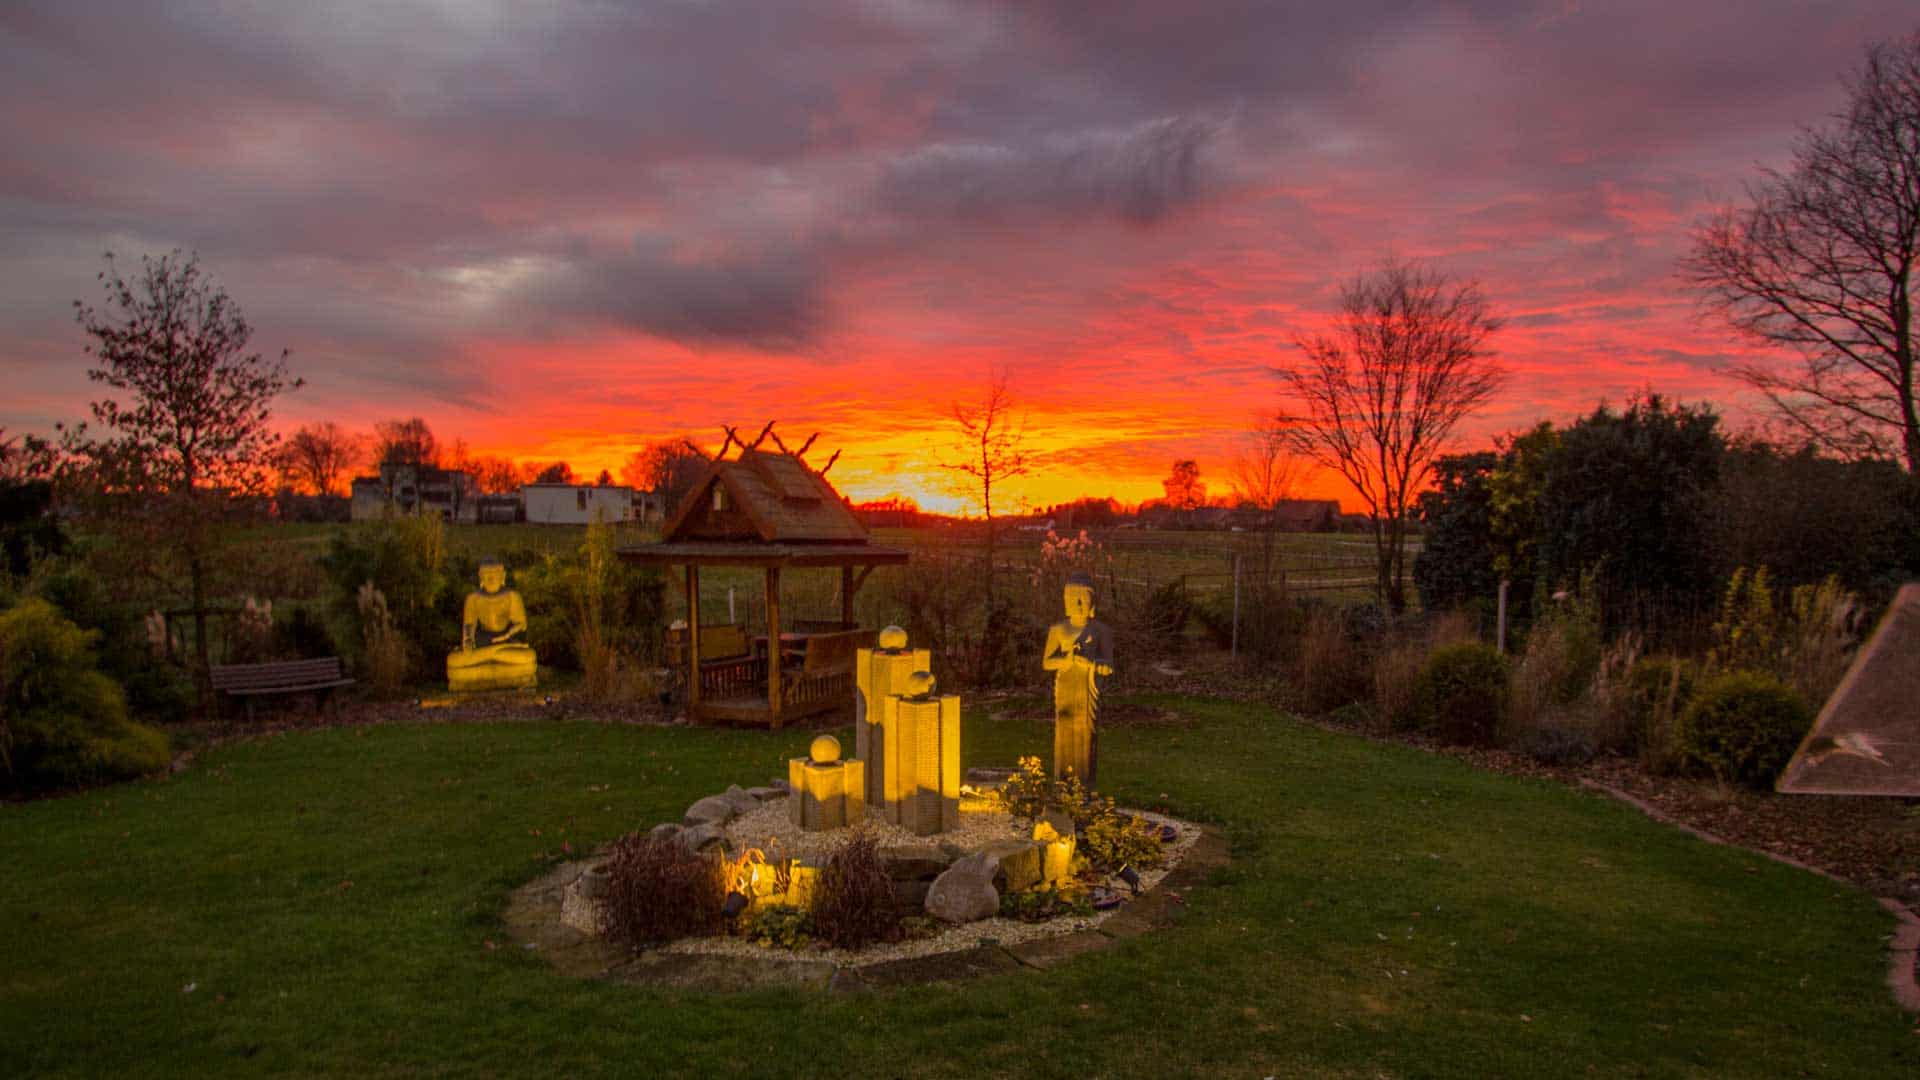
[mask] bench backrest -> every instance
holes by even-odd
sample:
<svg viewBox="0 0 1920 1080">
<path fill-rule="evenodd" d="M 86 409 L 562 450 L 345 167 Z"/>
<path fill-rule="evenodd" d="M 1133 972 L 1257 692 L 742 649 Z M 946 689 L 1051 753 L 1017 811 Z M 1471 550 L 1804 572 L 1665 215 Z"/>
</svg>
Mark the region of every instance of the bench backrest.
<svg viewBox="0 0 1920 1080">
<path fill-rule="evenodd" d="M 816 634 L 807 639 L 804 666 L 805 674 L 832 674 L 852 671 L 859 648 L 873 646 L 878 638 L 875 630 L 860 629 L 827 634 Z"/>
<path fill-rule="evenodd" d="M 215 665 L 209 670 L 212 687 L 219 690 L 265 689 L 286 686 L 299 686 L 338 680 L 343 677 L 342 661 L 337 657 L 234 665 Z"/>
<path fill-rule="evenodd" d="M 702 661 L 728 659 L 749 654 L 749 636 L 745 624 L 733 623 L 701 625 L 699 657 Z M 688 633 L 687 627 L 668 627 L 666 634 L 666 651 L 669 664 L 677 666 L 685 663 Z"/>
<path fill-rule="evenodd" d="M 745 655 L 749 652 L 749 637 L 745 625 L 737 623 L 703 625 L 700 629 L 700 657 L 703 661 L 729 658 Z"/>
</svg>

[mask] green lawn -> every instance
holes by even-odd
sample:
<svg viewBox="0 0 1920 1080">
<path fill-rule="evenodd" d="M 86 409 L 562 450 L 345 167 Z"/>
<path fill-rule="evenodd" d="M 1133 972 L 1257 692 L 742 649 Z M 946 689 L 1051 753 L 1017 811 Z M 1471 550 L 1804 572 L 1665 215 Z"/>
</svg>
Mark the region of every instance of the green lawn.
<svg viewBox="0 0 1920 1080">
<path fill-rule="evenodd" d="M 840 998 L 778 990 L 727 997 L 568 981 L 505 942 L 498 918 L 507 894 L 556 857 L 665 818 L 728 782 L 763 783 L 810 735 L 545 723 L 334 728 L 215 749 L 174 779 L 0 809 L 0 1075 L 421 1074 L 880 1076 L 1896 1076 L 1920 1073 L 1920 1041 L 1885 989 L 1883 946 L 1891 921 L 1865 895 L 1745 853 L 1700 843 L 1606 800 L 1292 723 L 1257 707 L 1167 698 L 1195 727 L 1116 729 L 1103 738 L 1102 773 L 1123 803 L 1158 806 L 1224 826 L 1236 861 L 1208 887 L 1191 892 L 1181 923 L 1052 970 Z M 1044 725 L 968 712 L 967 763 L 1004 763 L 1049 743 Z"/>
</svg>

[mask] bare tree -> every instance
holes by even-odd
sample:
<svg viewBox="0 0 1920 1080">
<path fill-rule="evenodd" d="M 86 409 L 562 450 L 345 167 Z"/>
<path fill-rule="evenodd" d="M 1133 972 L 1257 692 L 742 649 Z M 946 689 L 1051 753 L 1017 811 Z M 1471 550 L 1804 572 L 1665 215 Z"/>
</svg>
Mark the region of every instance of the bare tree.
<svg viewBox="0 0 1920 1080">
<path fill-rule="evenodd" d="M 1004 370 L 991 375 L 981 398 L 973 402 L 954 402 L 950 410 L 956 425 L 954 457 L 939 462 L 940 467 L 966 478 L 960 482 L 966 496 L 979 502 L 986 525 L 986 598 L 991 611 L 995 597 L 995 562 L 997 551 L 997 531 L 993 499 L 996 487 L 1031 470 L 1025 446 L 1024 420 L 1014 416 L 1014 400 L 1008 388 L 1008 374 Z"/>
<path fill-rule="evenodd" d="M 127 403 L 111 398 L 91 403 L 92 417 L 108 434 L 93 439 L 83 426 L 67 434 L 76 478 L 98 499 L 101 520 L 111 527 L 139 531 L 131 546 L 174 549 L 185 561 L 203 701 L 210 657 L 207 633 L 208 585 L 219 540 L 218 525 L 251 507 L 251 496 L 264 495 L 278 437 L 268 425 L 273 398 L 302 383 L 285 375 L 284 352 L 273 362 L 247 350 L 253 331 L 227 293 L 204 274 L 196 258 L 176 252 L 159 258 L 143 257 L 140 277 L 126 282 L 109 255 L 99 278 L 107 292 L 104 311 L 76 301 L 76 320 L 92 340 L 86 350 L 101 366 L 88 369 L 88 378 L 131 396 Z"/>
<path fill-rule="evenodd" d="M 1910 474 L 1920 475 L 1920 412 L 1916 412 L 1912 276 L 1920 251 L 1920 32 L 1897 44 L 1876 44 L 1849 81 L 1850 103 L 1828 128 L 1803 130 L 1790 172 L 1767 171 L 1747 188 L 1747 209 L 1723 208 L 1697 230 L 1683 273 L 1703 291 L 1703 301 L 1748 340 L 1797 351 L 1797 364 L 1754 362 L 1735 367 L 1734 375 L 1754 388 L 1810 443 L 1849 457 L 1901 458 Z"/>
<path fill-rule="evenodd" d="M 522 466 L 522 474 L 530 484 L 573 484 L 575 479 L 573 472 L 569 464 L 563 461 L 556 461 L 542 465 L 538 463 L 528 463 Z"/>
<path fill-rule="evenodd" d="M 1207 495 L 1205 482 L 1201 478 L 1199 466 L 1193 458 L 1174 461 L 1168 477 L 1162 481 L 1166 504 L 1172 509 L 1183 512 L 1189 512 L 1206 504 Z"/>
<path fill-rule="evenodd" d="M 375 424 L 375 458 L 379 465 L 399 465 L 419 467 L 439 467 L 441 456 L 439 442 L 425 420 L 419 416 L 408 419 L 384 421 Z"/>
<path fill-rule="evenodd" d="M 303 425 L 282 444 L 275 461 L 284 482 L 296 489 L 319 495 L 337 494 L 364 456 L 362 440 L 331 421 Z"/>
<path fill-rule="evenodd" d="M 465 468 L 475 476 L 478 490 L 490 494 L 511 494 L 518 491 L 521 485 L 520 469 L 512 460 L 501 456 L 481 455 L 470 458 L 465 464 Z"/>
<path fill-rule="evenodd" d="M 1486 402 L 1502 382 L 1502 371 L 1491 362 L 1486 340 L 1503 325 L 1474 281 L 1456 284 L 1426 267 L 1389 260 L 1373 272 L 1360 274 L 1342 289 L 1340 314 L 1332 332 L 1297 339 L 1306 363 L 1279 371 L 1300 411 L 1281 415 L 1295 448 L 1321 465 L 1338 471 L 1355 489 L 1367 507 L 1372 523 L 1377 555 L 1377 592 L 1395 614 L 1405 609 L 1405 544 L 1411 499 L 1428 477 L 1433 459 L 1460 420 Z"/>
<path fill-rule="evenodd" d="M 1231 462 L 1231 480 L 1235 498 L 1243 505 L 1249 505 L 1260 512 L 1261 551 L 1260 582 L 1263 593 L 1270 587 L 1279 507 L 1294 496 L 1299 476 L 1299 459 L 1293 454 L 1288 432 L 1278 419 L 1270 417 L 1262 420 L 1247 436 L 1244 444 Z"/>
<path fill-rule="evenodd" d="M 664 514 L 670 517 L 704 475 L 710 463 L 707 457 L 692 447 L 685 438 L 671 438 L 656 441 L 635 452 L 623 465 L 620 474 L 622 482 L 639 489 L 654 493 L 658 498 Z"/>
</svg>

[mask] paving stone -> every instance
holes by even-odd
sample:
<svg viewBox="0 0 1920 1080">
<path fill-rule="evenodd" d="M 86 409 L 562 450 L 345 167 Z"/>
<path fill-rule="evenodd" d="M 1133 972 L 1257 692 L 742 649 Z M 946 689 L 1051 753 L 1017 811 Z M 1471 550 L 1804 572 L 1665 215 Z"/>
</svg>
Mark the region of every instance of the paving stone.
<svg viewBox="0 0 1920 1080">
<path fill-rule="evenodd" d="M 1041 969 L 1049 968 L 1079 956 L 1105 949 L 1113 943 L 1114 938 L 1095 930 L 1086 930 L 1060 936 L 1041 938 L 1006 946 L 1006 951 L 1024 965 Z"/>
<path fill-rule="evenodd" d="M 753 812 L 758 806 L 761 800 L 739 785 L 729 785 L 729 788 L 718 797 L 728 802 L 738 814 L 742 815 Z"/>
<path fill-rule="evenodd" d="M 1096 930 L 1111 937 L 1132 937 L 1170 925 L 1178 905 L 1173 901 L 1164 879 L 1159 887 L 1129 899 L 1122 908 L 1100 924 Z"/>
<path fill-rule="evenodd" d="M 655 825 L 650 831 L 650 837 L 655 840 L 670 839 L 677 835 L 684 827 L 677 823 L 668 822 Z"/>
<path fill-rule="evenodd" d="M 777 788 L 769 786 L 746 788 L 748 794 L 759 801 L 769 801 L 774 799 L 787 797 L 790 793 L 784 788 Z"/>
</svg>

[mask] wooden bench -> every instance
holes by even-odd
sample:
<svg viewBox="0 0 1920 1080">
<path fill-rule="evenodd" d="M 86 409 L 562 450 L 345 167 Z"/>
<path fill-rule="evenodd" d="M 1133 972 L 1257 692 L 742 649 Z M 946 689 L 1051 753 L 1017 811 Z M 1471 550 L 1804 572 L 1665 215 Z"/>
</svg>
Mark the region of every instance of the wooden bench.
<svg viewBox="0 0 1920 1080">
<path fill-rule="evenodd" d="M 875 645 L 877 632 L 869 628 L 814 634 L 807 638 L 802 663 L 784 669 L 782 675 L 783 714 L 797 716 L 830 709 L 853 699 L 857 649 Z"/>
<path fill-rule="evenodd" d="M 341 660 L 337 656 L 315 659 L 212 666 L 210 674 L 211 684 L 215 690 L 243 700 L 248 721 L 252 722 L 255 697 L 303 693 L 315 693 L 317 708 L 332 706 L 332 690 L 356 681 L 345 677 Z"/>
</svg>

